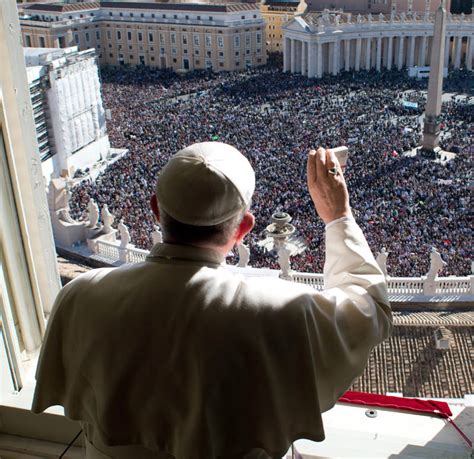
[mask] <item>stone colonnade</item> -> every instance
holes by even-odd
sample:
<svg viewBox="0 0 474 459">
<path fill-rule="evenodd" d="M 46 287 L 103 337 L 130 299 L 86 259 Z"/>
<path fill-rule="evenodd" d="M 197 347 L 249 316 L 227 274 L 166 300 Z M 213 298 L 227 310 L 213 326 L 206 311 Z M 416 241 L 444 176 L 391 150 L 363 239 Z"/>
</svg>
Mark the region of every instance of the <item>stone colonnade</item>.
<svg viewBox="0 0 474 459">
<path fill-rule="evenodd" d="M 289 29 L 284 38 L 284 72 L 298 73 L 311 77 L 321 77 L 325 74 L 337 75 L 340 71 L 363 70 L 401 69 L 405 67 L 422 66 L 429 66 L 430 62 L 432 37 L 425 30 L 418 33 L 405 31 L 397 33 L 392 31 L 380 32 L 370 31 L 358 33 L 345 33 L 341 29 L 337 35 L 333 30 L 326 33 L 299 32 L 294 34 Z M 445 67 L 464 68 L 472 71 L 474 54 L 474 22 L 471 22 L 473 31 L 466 32 L 447 29 L 445 47 Z"/>
</svg>

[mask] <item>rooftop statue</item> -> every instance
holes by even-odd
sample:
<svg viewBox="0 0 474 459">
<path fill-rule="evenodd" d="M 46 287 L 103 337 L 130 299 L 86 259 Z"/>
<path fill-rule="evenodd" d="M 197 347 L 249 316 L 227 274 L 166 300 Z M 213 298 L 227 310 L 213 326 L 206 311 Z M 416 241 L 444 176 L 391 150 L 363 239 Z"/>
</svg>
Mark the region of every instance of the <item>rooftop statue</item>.
<svg viewBox="0 0 474 459">
<path fill-rule="evenodd" d="M 377 263 L 385 276 L 387 277 L 387 267 L 386 263 L 388 256 L 388 252 L 387 252 L 385 247 L 383 247 L 380 253 L 377 255 L 376 260 Z"/>
<path fill-rule="evenodd" d="M 247 245 L 246 245 L 242 243 L 237 246 L 237 248 L 239 256 L 239 260 L 237 266 L 240 267 L 247 267 L 248 265 L 249 260 L 250 256 L 250 251 Z"/>
<path fill-rule="evenodd" d="M 447 264 L 442 258 L 440 253 L 433 247 L 432 247 L 430 255 L 430 268 L 426 276 L 428 281 L 434 281 L 442 270 Z"/>
<path fill-rule="evenodd" d="M 113 225 L 115 218 L 110 212 L 108 208 L 107 204 L 105 204 L 102 209 L 101 213 L 101 217 L 103 224 L 103 232 L 107 234 L 113 231 L 112 225 Z"/>
<path fill-rule="evenodd" d="M 163 241 L 163 236 L 159 226 L 155 225 L 154 226 L 154 231 L 151 233 L 153 245 L 164 242 Z"/>
<path fill-rule="evenodd" d="M 120 246 L 121 248 L 125 248 L 130 243 L 131 239 L 129 231 L 126 225 L 124 224 L 122 219 L 121 219 L 119 224 L 118 225 L 118 229 L 120 236 L 120 241 L 121 239 Z"/>
<path fill-rule="evenodd" d="M 90 228 L 94 228 L 98 226 L 99 218 L 99 209 L 96 203 L 92 200 L 90 200 L 88 204 L 88 218 L 89 222 L 88 227 Z"/>
</svg>

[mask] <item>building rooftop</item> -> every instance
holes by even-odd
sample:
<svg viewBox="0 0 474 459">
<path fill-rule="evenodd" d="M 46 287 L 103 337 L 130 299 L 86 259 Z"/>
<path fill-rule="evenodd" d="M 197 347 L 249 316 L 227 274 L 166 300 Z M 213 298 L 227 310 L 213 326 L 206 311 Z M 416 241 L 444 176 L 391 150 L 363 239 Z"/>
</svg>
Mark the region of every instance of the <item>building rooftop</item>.
<svg viewBox="0 0 474 459">
<path fill-rule="evenodd" d="M 222 12 L 235 12 L 256 10 L 260 7 L 254 3 L 222 3 L 218 4 L 202 3 L 178 3 L 158 2 L 154 3 L 140 2 L 119 2 L 103 1 L 101 2 L 96 2 L 69 4 L 62 3 L 34 4 L 22 7 L 25 12 L 41 12 L 62 13 L 104 8 L 108 8 L 128 10 L 172 10 L 195 11 Z"/>
</svg>

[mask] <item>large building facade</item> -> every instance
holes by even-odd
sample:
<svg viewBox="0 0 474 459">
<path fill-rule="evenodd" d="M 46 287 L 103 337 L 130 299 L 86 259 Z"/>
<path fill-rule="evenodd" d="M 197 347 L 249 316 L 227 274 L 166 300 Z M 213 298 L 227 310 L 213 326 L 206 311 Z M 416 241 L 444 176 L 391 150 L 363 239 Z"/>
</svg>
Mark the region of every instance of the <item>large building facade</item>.
<svg viewBox="0 0 474 459">
<path fill-rule="evenodd" d="M 78 51 L 76 47 L 61 49 L 25 48 L 25 59 L 40 157 L 43 175 L 48 183 L 51 178 L 62 176 L 72 176 L 77 169 L 82 169 L 108 156 L 110 152 L 110 145 L 106 130 L 105 113 L 102 102 L 96 56 L 94 49 Z"/>
<path fill-rule="evenodd" d="M 24 6 L 21 10 L 20 21 L 24 46 L 39 47 L 59 47 L 78 46 L 80 50 L 91 48 L 96 49 L 100 65 L 144 65 L 178 71 L 201 69 L 223 70 L 227 71 L 262 65 L 266 62 L 265 24 L 258 5 L 250 3 L 213 4 L 181 3 L 98 2 L 70 4 L 43 4 Z"/>
<path fill-rule="evenodd" d="M 337 75 L 340 71 L 399 69 L 417 66 L 429 66 L 434 22 L 434 13 L 427 11 L 423 13 L 397 13 L 373 15 L 354 15 L 347 13 L 325 11 L 321 13 L 310 12 L 295 18 L 283 27 L 284 41 L 284 71 L 303 74 L 309 77 L 321 77 L 325 74 Z M 474 49 L 474 15 L 448 15 L 446 30 L 445 57 L 444 66 L 472 70 Z"/>
<path fill-rule="evenodd" d="M 283 33 L 282 26 L 284 25 L 297 14 L 300 14 L 304 12 L 305 4 L 298 0 L 294 1 L 290 0 L 263 0 L 261 4 L 261 12 L 266 24 L 266 36 L 267 52 L 283 52 Z"/>
</svg>

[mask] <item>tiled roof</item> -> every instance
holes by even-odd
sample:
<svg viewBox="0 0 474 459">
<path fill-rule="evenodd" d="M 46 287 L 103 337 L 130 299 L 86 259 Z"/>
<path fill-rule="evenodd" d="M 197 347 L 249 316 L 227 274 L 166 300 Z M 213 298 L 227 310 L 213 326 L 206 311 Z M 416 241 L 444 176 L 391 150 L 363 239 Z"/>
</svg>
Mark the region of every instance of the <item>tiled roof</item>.
<svg viewBox="0 0 474 459">
<path fill-rule="evenodd" d="M 394 325 L 417 326 L 422 325 L 443 326 L 474 326 L 474 311 L 458 311 L 454 310 L 436 311 L 399 311 L 393 311 Z"/>
<path fill-rule="evenodd" d="M 195 11 L 222 12 L 234 12 L 258 10 L 258 6 L 254 3 L 231 3 L 227 4 L 223 3 L 222 4 L 198 3 L 156 3 L 112 2 L 104 1 L 100 3 L 102 7 L 130 10 L 144 9 L 149 10 L 172 10 Z"/>
<path fill-rule="evenodd" d="M 411 325 L 395 326 L 391 337 L 373 350 L 367 367 L 361 377 L 355 380 L 351 388 L 353 390 L 374 393 L 384 394 L 388 392 L 401 392 L 404 396 L 438 398 L 461 398 L 466 394 L 474 393 L 472 370 L 473 362 L 473 328 L 471 320 L 471 326 L 450 326 L 446 327 L 451 334 L 451 347 L 446 350 L 439 350 L 435 348 L 434 334 L 438 326 L 417 326 Z"/>
<path fill-rule="evenodd" d="M 69 12 L 80 11 L 84 10 L 97 9 L 101 7 L 100 2 L 89 2 L 85 3 L 76 3 L 72 4 L 56 3 L 51 3 L 43 4 L 41 3 L 29 5 L 24 7 L 24 10 L 32 11 L 57 12 Z"/>
<path fill-rule="evenodd" d="M 25 11 L 57 12 L 58 13 L 80 11 L 84 10 L 97 9 L 101 7 L 128 10 L 162 10 L 220 12 L 235 12 L 254 11 L 258 10 L 258 6 L 254 3 L 231 3 L 227 4 L 191 3 L 175 3 L 117 2 L 103 1 L 101 2 L 75 3 L 73 4 L 55 3 L 47 4 L 34 4 L 24 7 Z"/>
</svg>

